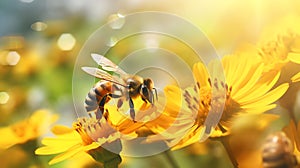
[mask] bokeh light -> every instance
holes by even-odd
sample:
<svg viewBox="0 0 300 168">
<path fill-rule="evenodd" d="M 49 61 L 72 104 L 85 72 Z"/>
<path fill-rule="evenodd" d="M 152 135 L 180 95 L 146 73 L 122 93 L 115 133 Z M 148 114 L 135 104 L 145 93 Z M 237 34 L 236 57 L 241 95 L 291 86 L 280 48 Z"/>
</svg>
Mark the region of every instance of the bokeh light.
<svg viewBox="0 0 300 168">
<path fill-rule="evenodd" d="M 6 104 L 8 102 L 9 98 L 10 98 L 8 93 L 6 92 L 0 92 L 0 104 Z"/>
<path fill-rule="evenodd" d="M 123 15 L 119 13 L 115 14 L 113 14 L 109 16 L 108 20 L 109 24 L 112 29 L 121 29 L 122 27 L 125 23 L 125 19 Z"/>
<path fill-rule="evenodd" d="M 35 0 L 20 0 L 20 2 L 27 3 L 31 3 Z"/>
<path fill-rule="evenodd" d="M 6 60 L 7 64 L 12 66 L 16 65 L 19 61 L 21 57 L 20 56 L 16 51 L 11 51 L 10 53 L 9 51 L 6 57 Z"/>
<path fill-rule="evenodd" d="M 47 28 L 47 24 L 43 22 L 38 21 L 38 22 L 33 23 L 31 26 L 32 29 L 36 31 L 43 31 Z"/>
<path fill-rule="evenodd" d="M 73 49 L 76 43 L 76 40 L 72 34 L 68 33 L 62 33 L 57 42 L 58 47 L 62 50 L 64 51 L 68 51 Z"/>
</svg>

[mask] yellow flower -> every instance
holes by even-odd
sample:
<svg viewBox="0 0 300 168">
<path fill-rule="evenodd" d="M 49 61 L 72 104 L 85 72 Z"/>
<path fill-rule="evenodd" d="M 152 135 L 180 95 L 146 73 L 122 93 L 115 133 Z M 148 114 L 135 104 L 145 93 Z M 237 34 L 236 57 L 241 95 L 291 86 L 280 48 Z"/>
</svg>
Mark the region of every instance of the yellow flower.
<svg viewBox="0 0 300 168">
<path fill-rule="evenodd" d="M 133 138 L 140 138 L 133 142 L 133 143 L 137 144 L 134 147 L 141 145 L 140 147 L 148 147 L 152 145 L 158 144 L 162 144 L 165 146 L 156 149 L 150 150 L 149 153 L 147 151 L 142 151 L 129 147 L 125 148 L 130 150 L 125 150 L 123 154 L 136 155 L 143 155 L 154 154 L 151 152 L 161 152 L 166 150 L 178 143 L 178 142 L 186 133 L 193 125 L 191 118 L 195 118 L 195 113 L 186 112 L 181 110 L 183 99 L 181 90 L 177 86 L 169 85 L 164 88 L 164 96 L 160 96 L 157 101 L 153 107 L 149 104 L 145 104 L 140 97 L 134 99 L 134 102 L 136 109 L 140 109 L 136 113 L 136 122 L 133 122 L 128 114 L 126 115 L 117 110 L 116 106 L 111 106 L 108 104 L 105 106 L 109 109 L 108 112 L 107 119 L 113 127 L 123 134 Z M 138 140 L 142 140 L 141 142 Z"/>
<path fill-rule="evenodd" d="M 190 118 L 192 117 L 185 117 L 186 121 L 181 120 L 184 118 L 184 114 L 180 113 L 182 97 L 180 89 L 175 86 L 169 85 L 164 88 L 165 95 L 158 98 L 158 100 L 153 107 L 149 103 L 145 104 L 140 97 L 134 99 L 135 108 L 140 110 L 136 112 L 136 122 L 132 121 L 129 116 L 121 112 L 114 106 L 107 104 L 106 108 L 110 109 L 108 111 L 107 120 L 119 131 L 123 134 L 131 135 L 137 134 L 138 137 L 146 137 L 151 135 L 155 135 L 159 136 L 160 134 L 169 133 L 170 129 L 178 133 L 178 129 L 174 130 L 174 125 L 179 126 L 184 126 L 184 123 L 191 123 Z"/>
<path fill-rule="evenodd" d="M 2 137 L 6 137 L 0 139 L 0 149 L 6 149 L 16 144 L 22 144 L 27 142 L 27 141 L 35 139 L 45 133 L 50 125 L 51 124 L 57 120 L 58 116 L 56 115 L 51 114 L 48 110 L 39 110 L 35 112 L 34 112 L 32 116 L 27 119 L 24 120 L 11 125 L 7 127 L 4 127 L 0 128 L 0 133 Z"/>
<path fill-rule="evenodd" d="M 86 152 L 93 156 L 93 152 L 90 151 L 96 150 L 95 152 L 105 150 L 100 147 L 106 145 L 111 145 L 118 141 L 122 135 L 109 125 L 107 121 L 103 118 L 99 120 L 92 118 L 78 118 L 78 121 L 73 123 L 73 128 L 69 128 L 64 126 L 58 125 L 52 128 L 52 132 L 57 136 L 53 138 L 44 138 L 42 141 L 43 147 L 38 148 L 35 152 L 38 155 L 47 155 L 60 154 L 54 158 L 48 163 L 51 165 L 63 161 L 72 157 L 76 155 L 80 155 L 84 152 Z M 114 152 L 119 153 L 121 150 L 120 145 Z M 111 159 L 113 158 L 104 158 L 104 162 L 107 159 Z M 113 157 L 116 156 L 112 153 Z"/>
<path fill-rule="evenodd" d="M 263 43 L 259 50 L 259 54 L 261 57 L 265 65 L 266 69 L 265 71 L 267 72 L 271 70 L 281 70 L 281 68 L 285 66 L 289 61 L 300 64 L 300 36 L 297 34 L 293 32 L 287 32 L 286 34 L 282 34 L 277 36 L 276 39 L 267 41 L 268 42 Z"/>
<path fill-rule="evenodd" d="M 268 40 L 267 43 L 263 44 L 260 50 L 259 54 L 264 62 L 266 75 L 271 75 L 267 73 L 275 73 L 272 71 L 281 71 L 281 76 L 279 81 L 284 82 L 296 82 L 300 79 L 298 74 L 300 67 L 300 37 L 297 31 L 296 30 L 290 31 L 284 34 L 278 35 L 276 39 Z M 289 113 L 291 118 L 295 118 L 294 113 L 294 108 L 296 97 L 297 92 L 300 88 L 298 83 L 292 83 L 289 89 L 282 98 L 278 99 L 281 106 L 287 109 Z"/>
<path fill-rule="evenodd" d="M 195 64 L 193 70 L 194 76 L 197 83 L 195 88 L 186 88 L 184 95 L 188 108 L 184 110 L 193 111 L 197 111 L 197 116 L 193 127 L 185 137 L 173 149 L 177 149 L 195 142 L 201 140 L 203 136 L 208 136 L 215 137 L 224 136 L 230 134 L 233 121 L 237 119 L 244 114 L 260 114 L 275 107 L 273 103 L 283 95 L 289 87 L 289 83 L 285 83 L 273 89 L 272 89 L 280 76 L 280 72 L 278 71 L 268 75 L 262 75 L 264 71 L 264 66 L 259 60 L 251 58 L 247 55 L 230 55 L 222 58 L 222 66 L 218 61 L 214 60 L 209 64 L 208 69 L 200 62 Z M 209 113 L 212 113 L 216 117 L 220 115 L 221 117 L 218 123 L 211 118 L 207 122 L 206 120 Z M 225 80 L 223 79 L 221 74 L 224 69 Z M 215 125 L 216 129 L 212 129 Z"/>
</svg>

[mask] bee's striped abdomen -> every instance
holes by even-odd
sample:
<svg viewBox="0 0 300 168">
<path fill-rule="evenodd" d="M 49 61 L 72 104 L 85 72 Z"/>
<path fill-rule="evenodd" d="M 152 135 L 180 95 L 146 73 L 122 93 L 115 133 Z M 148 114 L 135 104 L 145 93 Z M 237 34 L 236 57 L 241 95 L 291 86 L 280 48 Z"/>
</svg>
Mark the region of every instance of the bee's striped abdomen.
<svg viewBox="0 0 300 168">
<path fill-rule="evenodd" d="M 105 81 L 98 81 L 100 82 L 96 83 L 94 87 L 90 89 L 90 90 L 86 97 L 85 102 L 85 108 L 90 117 L 93 117 L 94 114 L 96 118 L 101 118 L 103 114 L 104 109 L 103 105 L 101 108 L 99 105 L 100 102 L 104 97 L 105 96 L 113 91 L 111 82 Z M 106 104 L 110 99 L 110 97 L 107 97 L 105 101 Z"/>
</svg>

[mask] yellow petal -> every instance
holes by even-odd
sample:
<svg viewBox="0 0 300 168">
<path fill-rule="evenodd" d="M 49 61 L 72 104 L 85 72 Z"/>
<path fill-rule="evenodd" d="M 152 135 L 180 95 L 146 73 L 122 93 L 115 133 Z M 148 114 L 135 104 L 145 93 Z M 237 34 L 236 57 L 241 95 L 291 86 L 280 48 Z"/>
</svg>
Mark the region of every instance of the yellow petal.
<svg viewBox="0 0 300 168">
<path fill-rule="evenodd" d="M 49 165 L 52 165 L 58 163 L 67 159 L 71 157 L 80 152 L 82 152 L 84 151 L 83 148 L 84 150 L 83 146 L 78 144 L 78 145 L 75 146 L 71 149 L 66 152 L 59 155 L 53 158 L 49 163 Z"/>
<path fill-rule="evenodd" d="M 53 146 L 51 145 L 67 144 L 71 142 L 81 142 L 81 138 L 79 134 L 77 134 L 74 130 L 74 132 L 67 134 L 62 135 L 52 138 L 45 138 L 42 140 L 42 144 L 44 145 Z"/>
<path fill-rule="evenodd" d="M 280 76 L 280 71 L 275 71 L 271 73 L 270 73 L 267 75 L 263 76 L 257 84 L 252 88 L 247 91 L 249 92 L 247 92 L 241 96 L 239 96 L 233 95 L 233 99 L 236 100 L 242 105 L 246 102 L 260 97 L 263 95 L 264 95 L 275 85 L 278 80 Z"/>
<path fill-rule="evenodd" d="M 52 127 L 51 132 L 52 132 L 56 135 L 64 134 L 69 133 L 73 131 L 73 129 L 62 125 L 56 125 Z"/>
<path fill-rule="evenodd" d="M 234 94 L 234 97 L 237 97 L 238 100 L 238 97 L 241 97 L 247 93 L 248 93 L 249 89 L 250 91 L 252 87 L 253 89 L 253 87 L 258 81 L 262 73 L 264 68 L 262 64 L 261 66 L 257 67 L 257 68 L 253 74 L 250 76 L 252 76 L 248 82 L 240 89 L 235 93 L 237 94 Z M 235 86 L 234 84 L 233 86 Z"/>
<path fill-rule="evenodd" d="M 262 113 L 270 110 L 276 108 L 276 104 L 266 105 L 259 107 L 255 105 L 255 102 L 252 107 L 251 105 L 251 108 L 248 107 L 247 109 L 244 109 L 246 113 L 251 114 L 260 114 Z"/>
<path fill-rule="evenodd" d="M 300 80 L 300 72 L 299 72 L 291 78 L 292 82 L 299 82 Z"/>
<path fill-rule="evenodd" d="M 82 142 L 82 140 L 80 139 L 71 139 L 65 138 L 67 139 L 50 138 L 45 138 L 42 140 L 42 144 L 46 146 L 55 147 L 67 148 L 74 145 Z"/>
<path fill-rule="evenodd" d="M 16 135 L 10 127 L 5 127 L 0 129 L 0 134 L 2 138 L 0 138 L 0 149 L 6 149 L 20 142 L 20 140 L 18 136 L 16 136 Z"/>
<path fill-rule="evenodd" d="M 293 52 L 289 53 L 288 52 L 288 57 L 291 61 L 295 63 L 300 64 L 300 53 L 296 53 Z"/>
<path fill-rule="evenodd" d="M 43 146 L 45 147 L 41 147 L 35 150 L 35 154 L 40 155 L 49 155 L 61 153 L 66 151 L 71 147 L 73 146 Z"/>
<path fill-rule="evenodd" d="M 199 81 L 199 83 L 201 87 L 208 86 L 209 86 L 208 80 L 209 76 L 207 69 L 203 63 L 199 62 L 200 63 L 196 63 L 193 68 L 193 73 L 195 78 L 198 83 Z"/>
<path fill-rule="evenodd" d="M 249 80 L 250 76 L 249 74 L 248 76 L 249 71 L 251 70 L 252 64 L 247 61 L 247 57 L 236 55 L 231 55 L 229 56 L 225 56 L 222 60 L 226 71 L 226 69 L 230 69 L 230 72 L 226 73 L 228 72 L 225 71 L 226 75 L 226 82 L 227 82 L 229 86 L 234 86 L 238 88 L 240 88 L 240 85 L 242 85 Z M 238 73 L 236 72 L 242 72 L 244 73 L 239 73 L 239 75 L 235 75 Z M 233 95 L 235 92 L 235 90 L 233 90 L 232 93 Z"/>
<path fill-rule="evenodd" d="M 260 106 L 267 105 L 271 103 L 272 103 L 277 100 L 286 92 L 289 87 L 289 85 L 288 83 L 284 83 L 279 86 L 266 94 L 258 98 L 250 100 L 246 102 L 245 101 L 243 106 L 242 104 L 242 108 L 249 108 L 253 106 L 253 104 L 254 104 L 259 107 Z"/>
<path fill-rule="evenodd" d="M 84 151 L 88 151 L 94 149 L 95 149 L 101 146 L 98 142 L 94 142 L 88 145 L 85 145 L 83 148 Z"/>
<path fill-rule="evenodd" d="M 203 136 L 205 129 L 206 128 L 202 126 L 198 127 L 198 125 L 194 125 L 188 133 L 184 136 L 180 142 L 173 147 L 172 146 L 172 150 L 176 150 L 184 147 L 194 143 L 197 142 L 199 142 L 200 138 Z"/>
<path fill-rule="evenodd" d="M 94 149 L 99 147 L 99 144 L 95 142 L 92 143 L 92 144 L 84 146 L 81 145 L 83 144 L 78 144 L 69 149 L 68 151 L 64 153 L 59 155 L 52 159 L 49 163 L 49 165 L 54 165 L 52 164 L 58 163 L 67 159 L 74 156 L 75 155 L 81 152 L 83 152 Z"/>
</svg>

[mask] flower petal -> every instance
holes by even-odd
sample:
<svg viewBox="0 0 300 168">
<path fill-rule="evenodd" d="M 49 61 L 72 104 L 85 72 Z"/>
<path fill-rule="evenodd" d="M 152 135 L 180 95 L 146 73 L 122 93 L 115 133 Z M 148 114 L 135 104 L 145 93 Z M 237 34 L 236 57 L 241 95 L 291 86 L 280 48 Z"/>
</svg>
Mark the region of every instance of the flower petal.
<svg viewBox="0 0 300 168">
<path fill-rule="evenodd" d="M 238 89 L 238 92 L 237 90 L 235 95 L 234 93 L 234 97 L 236 97 L 236 99 L 240 99 L 238 98 L 241 97 L 247 94 L 249 90 L 251 90 L 255 85 L 258 81 L 263 71 L 264 67 L 263 65 L 260 65 L 251 76 L 252 76 L 249 80 L 242 88 Z"/>
<path fill-rule="evenodd" d="M 290 52 L 292 53 L 288 53 L 288 57 L 290 60 L 291 61 L 295 63 L 300 64 L 300 53 L 298 53 Z"/>
<path fill-rule="evenodd" d="M 291 78 L 292 82 L 299 82 L 300 80 L 300 72 L 299 72 Z"/>
<path fill-rule="evenodd" d="M 259 107 L 260 106 L 255 106 L 255 104 L 253 104 L 253 107 L 249 108 L 245 109 L 247 108 L 244 108 L 245 112 L 245 113 L 254 114 L 260 114 L 270 110 L 276 108 L 276 104 L 266 105 Z"/>
<path fill-rule="evenodd" d="M 198 83 L 199 81 L 199 83 L 201 87 L 208 86 L 209 86 L 208 80 L 209 76 L 207 69 L 204 65 L 203 63 L 199 62 L 200 63 L 196 63 L 193 68 L 193 70 L 194 78 L 195 78 Z"/>
<path fill-rule="evenodd" d="M 241 107 L 246 108 L 253 107 L 253 103 L 254 104 L 259 107 L 260 106 L 267 105 L 271 103 L 272 103 L 277 100 L 286 92 L 289 87 L 289 85 L 288 83 L 284 83 L 279 86 L 266 94 L 258 98 L 250 100 L 246 102 L 243 103 L 245 104 Z"/>
<path fill-rule="evenodd" d="M 78 144 L 71 149 L 66 152 L 59 155 L 53 158 L 49 163 L 49 165 L 52 165 L 58 163 L 67 159 L 71 157 L 80 152 L 81 152 L 85 151 L 82 149 L 84 149 L 82 145 L 80 144 Z"/>
<path fill-rule="evenodd" d="M 52 132 L 56 135 L 64 134 L 69 133 L 73 131 L 73 129 L 66 126 L 60 125 L 56 125 L 52 127 L 51 132 Z"/>
</svg>

